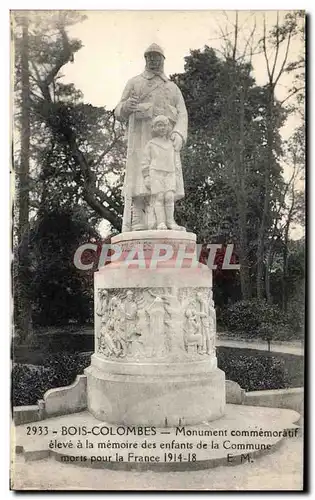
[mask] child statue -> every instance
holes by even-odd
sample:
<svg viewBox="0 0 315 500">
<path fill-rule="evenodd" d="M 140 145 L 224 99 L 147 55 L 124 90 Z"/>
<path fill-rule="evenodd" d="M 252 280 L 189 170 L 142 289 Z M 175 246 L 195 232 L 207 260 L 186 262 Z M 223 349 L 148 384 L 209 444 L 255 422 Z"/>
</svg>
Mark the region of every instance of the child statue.
<svg viewBox="0 0 315 500">
<path fill-rule="evenodd" d="M 178 185 L 182 184 L 182 174 L 179 153 L 175 151 L 173 142 L 170 138 L 171 128 L 169 120 L 165 115 L 158 115 L 152 122 L 152 139 L 145 145 L 142 164 L 142 171 L 144 180 L 144 184 L 150 194 L 148 213 L 148 229 L 153 229 L 164 230 L 168 229 L 175 230 L 185 230 L 185 228 L 176 224 L 174 217 L 174 204 L 176 199 L 182 197 L 181 190 Z"/>
</svg>

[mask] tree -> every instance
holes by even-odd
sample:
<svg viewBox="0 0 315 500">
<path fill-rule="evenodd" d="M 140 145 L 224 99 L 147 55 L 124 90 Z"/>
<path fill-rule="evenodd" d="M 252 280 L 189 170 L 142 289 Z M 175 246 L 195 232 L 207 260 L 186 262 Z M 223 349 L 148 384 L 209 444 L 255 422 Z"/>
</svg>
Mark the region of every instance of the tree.
<svg viewBox="0 0 315 500">
<path fill-rule="evenodd" d="M 120 124 L 116 124 L 113 113 L 103 108 L 98 108 L 82 102 L 83 95 L 72 84 L 66 85 L 61 82 L 61 68 L 68 62 L 72 62 L 76 51 L 80 49 L 81 41 L 68 39 L 66 29 L 74 23 L 83 21 L 83 16 L 75 12 L 66 11 L 56 12 L 27 13 L 15 12 L 12 16 L 15 53 L 15 129 L 13 149 L 13 161 L 17 171 L 18 195 L 15 206 L 14 251 L 19 258 L 14 262 L 15 319 L 20 327 L 22 342 L 28 334 L 32 308 L 31 300 L 35 300 L 34 283 L 42 280 L 33 273 L 43 274 L 43 270 L 29 258 L 31 242 L 33 255 L 44 249 L 34 235 L 34 228 L 42 221 L 59 212 L 72 213 L 82 209 L 93 228 L 104 216 L 114 227 L 118 228 L 122 209 L 120 190 L 122 179 L 122 169 L 125 146 L 123 140 L 123 130 Z M 60 267 L 64 271 L 68 270 L 71 282 L 71 269 Z M 47 254 L 43 258 L 47 267 Z M 34 249 L 34 241 L 39 249 Z M 21 258 L 24 254 L 23 267 Z M 25 319 L 23 325 L 20 319 Z"/>
<path fill-rule="evenodd" d="M 292 174 L 287 186 L 287 195 L 286 204 L 283 216 L 283 266 L 282 289 L 282 306 L 284 311 L 287 312 L 288 298 L 288 292 L 290 284 L 288 283 L 289 251 L 289 239 L 291 226 L 294 221 L 302 222 L 305 212 L 304 201 L 304 192 L 301 188 L 302 181 L 304 177 L 305 157 L 304 127 L 302 126 L 297 128 L 287 144 L 287 160 L 292 169 Z"/>
<path fill-rule="evenodd" d="M 248 234 L 247 226 L 248 216 L 248 196 L 246 182 L 246 167 L 245 154 L 248 138 L 246 131 L 245 117 L 248 95 L 250 88 L 254 83 L 251 77 L 252 65 L 252 58 L 255 51 L 254 42 L 254 37 L 256 29 L 255 22 L 243 49 L 240 53 L 239 40 L 241 28 L 239 24 L 238 13 L 236 10 L 235 17 L 235 21 L 232 26 L 232 41 L 227 30 L 221 31 L 224 42 L 223 49 L 224 57 L 228 66 L 229 86 L 232 90 L 228 100 L 228 115 L 237 118 L 230 123 L 228 133 L 230 148 L 234 153 L 230 157 L 230 162 L 232 160 L 233 183 L 235 187 L 235 194 L 237 213 L 238 237 L 238 246 L 240 266 L 240 276 L 242 295 L 243 299 L 249 299 L 251 292 L 249 269 Z"/>
<path fill-rule="evenodd" d="M 72 11 L 56 11 L 30 15 L 30 65 L 31 87 L 30 100 L 32 124 L 34 128 L 33 136 L 35 153 L 39 155 L 35 162 L 39 165 L 43 154 L 58 159 L 58 155 L 64 160 L 59 171 L 67 165 L 67 188 L 71 183 L 73 193 L 77 188 L 77 197 L 81 198 L 99 218 L 105 218 L 115 227 L 119 226 L 121 214 L 121 200 L 119 190 L 122 180 L 123 155 L 125 150 L 123 139 L 124 130 L 121 125 L 116 123 L 113 112 L 82 103 L 82 95 L 72 84 L 66 85 L 61 82 L 63 66 L 74 61 L 74 55 L 81 47 L 81 42 L 75 39 L 70 40 L 67 34 L 67 28 L 73 24 L 84 20 L 84 16 Z M 18 29 L 15 42 L 18 53 L 21 43 Z M 18 94 L 19 70 L 17 66 L 17 93 Z M 38 195 L 33 201 L 38 206 Z M 39 184 L 34 191 L 39 192 Z M 110 172 L 111 176 L 104 177 Z"/>
<path fill-rule="evenodd" d="M 293 38 L 298 39 L 301 43 L 301 48 L 298 55 L 294 60 L 289 62 L 285 68 L 285 72 L 293 75 L 292 85 L 282 103 L 283 104 L 289 104 L 292 106 L 293 97 L 295 101 L 294 107 L 296 107 L 298 112 L 304 115 L 304 109 L 303 107 L 305 99 L 305 52 L 306 48 L 305 43 L 305 26 L 306 18 L 305 11 L 293 11 L 286 14 L 283 24 L 279 27 L 284 37 L 289 35 Z"/>
<path fill-rule="evenodd" d="M 241 263 L 241 285 L 243 298 L 250 296 L 252 276 L 254 271 L 257 236 L 264 201 L 261 194 L 264 181 L 266 159 L 268 94 L 265 88 L 257 86 L 251 74 L 251 67 L 248 61 L 219 58 L 213 49 L 206 46 L 203 51 L 195 50 L 186 58 L 185 73 L 172 76 L 183 92 L 188 111 L 190 127 L 189 137 L 183 156 L 183 164 L 186 194 L 184 202 L 178 206 L 178 214 L 183 224 L 188 219 L 188 227 L 196 232 L 201 242 L 234 243 Z M 280 194 L 282 183 L 282 172 L 279 163 L 275 158 L 270 168 L 270 173 L 273 184 L 273 196 L 275 201 Z M 279 130 L 284 118 L 278 106 L 274 111 L 277 117 L 276 152 L 281 155 L 281 146 Z M 271 211 L 268 218 L 268 225 L 272 225 Z"/>
<path fill-rule="evenodd" d="M 264 21 L 264 30 L 261 45 L 263 50 L 268 78 L 266 89 L 268 97 L 267 112 L 267 151 L 265 167 L 264 185 L 263 189 L 264 203 L 258 236 L 257 253 L 257 272 L 256 276 L 257 292 L 257 297 L 262 298 L 264 294 L 264 264 L 265 246 L 267 231 L 267 219 L 270 206 L 273 186 L 271 180 L 271 167 L 276 156 L 275 145 L 276 132 L 278 123 L 277 120 L 276 107 L 284 104 L 285 100 L 280 103 L 277 102 L 276 95 L 276 89 L 282 76 L 287 69 L 289 54 L 292 38 L 296 32 L 297 23 L 297 15 L 292 15 L 286 16 L 284 24 L 280 25 L 279 14 L 278 12 L 276 24 L 267 35 L 266 18 Z M 267 273 L 269 269 L 269 265 L 267 265 Z"/>
<path fill-rule="evenodd" d="M 51 140 L 49 145 L 39 152 L 43 167 L 39 179 L 43 189 L 41 198 L 38 202 L 50 206 L 81 203 L 85 207 L 94 224 L 105 218 L 118 230 L 122 211 L 122 204 L 121 193 L 123 156 L 125 151 L 125 146 L 121 135 L 114 143 L 110 142 L 107 154 L 104 148 L 106 134 L 110 135 L 110 129 L 114 122 L 112 113 L 86 104 L 78 104 L 66 112 L 70 123 L 66 125 L 64 119 L 62 127 L 67 126 L 76 139 L 78 159 L 74 154 L 65 137 L 60 134 L 59 124 L 53 124 L 51 129 Z M 103 200 L 103 208 L 98 209 L 100 201 L 97 200 Z M 57 115 L 59 120 L 62 112 L 59 110 Z M 47 117 L 50 122 L 53 118 Z"/>
<path fill-rule="evenodd" d="M 18 247 L 16 267 L 16 284 L 15 305 L 16 303 L 15 316 L 18 320 L 17 324 L 18 336 L 24 338 L 29 335 L 31 327 L 30 302 L 28 290 L 29 290 L 29 250 L 28 246 L 29 226 L 29 188 L 30 150 L 30 85 L 29 62 L 29 23 L 26 15 L 21 17 L 22 45 L 20 56 L 21 80 L 21 114 L 20 119 L 21 141 L 20 157 L 19 166 L 17 170 L 17 202 L 15 208 L 18 206 L 17 215 L 17 235 Z"/>
<path fill-rule="evenodd" d="M 32 312 L 35 326 L 61 325 L 67 325 L 69 321 L 82 324 L 93 319 L 93 272 L 82 271 L 76 268 L 74 262 L 74 255 L 78 247 L 87 241 L 96 243 L 100 237 L 96 230 L 92 228 L 82 208 L 78 206 L 74 210 L 67 207 L 56 207 L 47 211 L 40 211 L 36 220 L 33 224 L 30 233 L 30 255 L 32 264 L 31 271 L 30 293 L 32 301 Z"/>
</svg>

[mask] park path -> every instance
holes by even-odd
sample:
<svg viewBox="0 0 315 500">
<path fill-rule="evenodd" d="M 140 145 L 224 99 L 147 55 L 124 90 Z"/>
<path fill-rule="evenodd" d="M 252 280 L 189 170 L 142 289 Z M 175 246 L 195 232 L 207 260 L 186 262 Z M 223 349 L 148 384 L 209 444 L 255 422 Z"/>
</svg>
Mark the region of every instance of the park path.
<svg viewBox="0 0 315 500">
<path fill-rule="evenodd" d="M 261 339 L 257 340 L 238 339 L 232 338 L 228 334 L 221 332 L 223 333 L 217 333 L 216 346 L 240 348 L 245 349 L 254 349 L 264 351 L 269 351 L 268 342 Z M 302 342 L 298 341 L 284 342 L 271 342 L 270 347 L 270 352 L 286 353 L 300 356 L 304 356 L 304 348 Z M 90 325 L 76 330 L 75 329 L 67 332 L 72 335 L 89 335 L 94 336 L 94 329 Z M 55 333 L 59 334 L 63 332 L 61 328 L 51 328 L 40 332 L 38 332 L 39 336 L 46 335 L 51 335 Z"/>
<path fill-rule="evenodd" d="M 247 349 L 254 349 L 264 351 L 269 351 L 268 343 L 263 341 L 248 341 L 240 339 L 236 340 L 237 339 L 221 338 L 218 336 L 216 342 L 216 346 L 217 346 Z M 300 356 L 304 356 L 304 349 L 301 343 L 297 342 L 270 342 L 270 351 L 273 352 L 284 353 L 296 355 Z"/>
</svg>

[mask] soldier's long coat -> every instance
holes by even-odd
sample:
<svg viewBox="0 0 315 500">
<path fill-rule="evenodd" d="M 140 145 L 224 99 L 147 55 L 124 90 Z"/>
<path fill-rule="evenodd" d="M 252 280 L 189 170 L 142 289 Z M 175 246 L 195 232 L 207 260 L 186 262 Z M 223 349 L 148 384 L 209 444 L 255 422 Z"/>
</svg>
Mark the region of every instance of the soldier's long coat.
<svg viewBox="0 0 315 500">
<path fill-rule="evenodd" d="M 157 75 L 146 70 L 142 74 L 135 77 L 128 81 L 123 93 L 121 100 L 115 110 L 115 115 L 119 121 L 129 121 L 128 130 L 128 147 L 124 188 L 124 194 L 128 194 L 132 197 L 140 197 L 148 195 L 148 191 L 144 185 L 141 164 L 143 151 L 146 144 L 152 137 L 151 123 L 153 118 L 159 115 L 164 115 L 168 117 L 173 127 L 173 131 L 179 132 L 185 142 L 187 138 L 187 126 L 188 122 L 186 106 L 181 92 L 177 85 L 166 77 L 164 73 Z M 178 199 L 184 197 L 184 188 L 182 172 L 179 153 L 177 156 L 177 177 L 175 198 Z M 124 104 L 129 97 L 139 97 L 139 103 L 137 111 L 133 113 L 133 117 L 125 111 Z"/>
</svg>

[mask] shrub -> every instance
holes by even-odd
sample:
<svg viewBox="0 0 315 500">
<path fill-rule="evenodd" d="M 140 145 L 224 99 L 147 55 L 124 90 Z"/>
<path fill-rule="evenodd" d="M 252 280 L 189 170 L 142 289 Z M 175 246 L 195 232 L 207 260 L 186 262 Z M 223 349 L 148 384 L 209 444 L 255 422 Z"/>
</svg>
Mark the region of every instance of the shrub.
<svg viewBox="0 0 315 500">
<path fill-rule="evenodd" d="M 41 366 L 28 365 L 24 364 L 14 364 L 12 371 L 12 382 L 11 391 L 12 405 L 15 406 L 36 404 L 38 399 L 41 399 L 46 390 L 51 387 L 51 380 L 54 375 L 53 371 L 49 368 Z"/>
<path fill-rule="evenodd" d="M 38 366 L 22 364 L 17 363 L 13 365 L 12 374 L 12 406 L 27 405 L 33 405 L 37 403 L 38 399 L 42 399 L 46 391 L 52 388 L 65 386 L 73 383 L 77 375 L 83 373 L 83 369 L 90 365 L 90 354 L 81 355 L 77 354 L 73 355 L 69 354 L 61 354 L 49 356 L 46 360 L 45 366 Z"/>
<path fill-rule="evenodd" d="M 253 299 L 251 300 L 243 300 L 235 303 L 227 307 L 222 314 L 222 321 L 229 332 L 249 338 L 259 337 L 266 340 L 285 337 L 286 338 L 292 338 L 293 332 L 288 323 L 285 315 L 278 306 L 269 304 L 264 300 Z"/>
<path fill-rule="evenodd" d="M 291 387 L 298 387 L 303 385 L 303 358 L 291 355 L 275 355 L 266 352 L 262 354 L 253 351 L 221 347 L 217 349 L 218 365 L 225 373 L 227 379 L 235 381 L 246 391 L 276 389 Z M 79 355 L 64 355 L 50 356 L 46 361 L 46 366 L 37 366 L 21 364 L 14 364 L 12 372 L 12 402 L 13 406 L 36 404 L 38 400 L 43 398 L 45 392 L 49 389 L 68 385 L 72 383 L 75 379 L 90 363 L 90 352 Z"/>
<path fill-rule="evenodd" d="M 219 368 L 225 372 L 226 379 L 235 381 L 246 391 L 277 389 L 292 387 L 293 383 L 297 386 L 303 386 L 303 362 L 300 367 L 298 360 L 293 366 L 290 362 L 287 364 L 285 358 L 267 353 L 261 354 L 254 353 L 254 354 L 245 353 L 244 350 L 232 350 L 228 348 L 219 348 L 217 352 Z M 296 369 L 296 374 L 291 371 Z M 291 374 L 288 369 L 288 365 L 290 368 Z"/>
<path fill-rule="evenodd" d="M 53 381 L 54 387 L 58 387 L 68 385 L 72 383 L 75 379 L 77 375 L 83 373 L 84 369 L 89 366 L 90 362 L 90 354 L 66 354 L 60 353 L 58 354 L 49 356 L 45 362 L 45 366 L 51 370 L 54 374 Z"/>
</svg>

